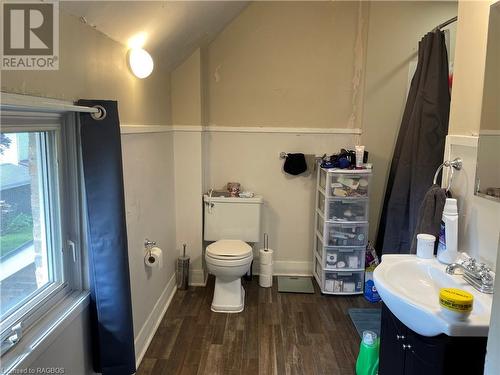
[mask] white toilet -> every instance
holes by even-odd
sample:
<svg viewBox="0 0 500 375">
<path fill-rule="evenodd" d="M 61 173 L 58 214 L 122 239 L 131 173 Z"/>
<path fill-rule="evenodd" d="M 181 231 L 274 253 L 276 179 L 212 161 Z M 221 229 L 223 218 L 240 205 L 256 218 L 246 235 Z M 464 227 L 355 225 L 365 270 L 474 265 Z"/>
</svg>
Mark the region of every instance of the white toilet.
<svg viewBox="0 0 500 375">
<path fill-rule="evenodd" d="M 208 272 L 216 277 L 214 295 L 211 308 L 213 312 L 236 313 L 243 311 L 245 293 L 241 283 L 241 277 L 249 271 L 253 256 L 252 247 L 247 243 L 253 243 L 259 241 L 261 232 L 261 211 L 263 200 L 261 196 L 250 198 L 213 197 L 204 195 L 204 240 L 214 242 L 206 247 L 205 258 Z"/>
</svg>

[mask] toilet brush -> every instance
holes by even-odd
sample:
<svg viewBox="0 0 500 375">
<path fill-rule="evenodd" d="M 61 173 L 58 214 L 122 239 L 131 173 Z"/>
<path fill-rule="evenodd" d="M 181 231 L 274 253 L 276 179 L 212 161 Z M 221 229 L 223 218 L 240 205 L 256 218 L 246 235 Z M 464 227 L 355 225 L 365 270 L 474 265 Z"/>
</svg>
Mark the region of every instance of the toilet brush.
<svg viewBox="0 0 500 375">
<path fill-rule="evenodd" d="M 176 276 L 177 282 L 177 286 L 179 290 L 187 290 L 189 285 L 189 269 L 190 257 L 186 255 L 186 244 L 183 244 L 183 255 L 178 258 L 177 263 Z"/>
</svg>

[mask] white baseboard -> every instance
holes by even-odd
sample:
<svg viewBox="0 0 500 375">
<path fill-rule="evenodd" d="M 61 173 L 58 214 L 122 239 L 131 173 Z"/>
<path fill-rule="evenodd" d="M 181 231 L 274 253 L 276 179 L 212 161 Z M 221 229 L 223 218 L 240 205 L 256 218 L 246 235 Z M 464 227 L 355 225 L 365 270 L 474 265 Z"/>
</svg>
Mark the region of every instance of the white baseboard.
<svg viewBox="0 0 500 375">
<path fill-rule="evenodd" d="M 189 285 L 194 286 L 206 286 L 207 278 L 208 275 L 205 275 L 205 272 L 201 269 L 193 269 L 195 270 L 190 270 L 190 280 Z"/>
<path fill-rule="evenodd" d="M 274 261 L 273 268 L 273 276 L 312 276 L 312 263 L 309 261 Z M 258 275 L 259 273 L 259 264 L 258 259 L 254 259 L 253 274 Z"/>
<path fill-rule="evenodd" d="M 135 339 L 136 361 L 136 367 L 138 368 L 166 312 L 176 292 L 176 279 L 174 274 L 170 279 L 161 295 Z"/>
</svg>

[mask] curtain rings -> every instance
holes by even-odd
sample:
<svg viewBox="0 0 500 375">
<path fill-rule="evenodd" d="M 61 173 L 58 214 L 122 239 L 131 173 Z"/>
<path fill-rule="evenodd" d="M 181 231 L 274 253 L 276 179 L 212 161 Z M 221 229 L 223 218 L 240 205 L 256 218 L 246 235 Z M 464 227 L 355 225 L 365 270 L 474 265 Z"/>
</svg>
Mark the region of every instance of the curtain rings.
<svg viewBox="0 0 500 375">
<path fill-rule="evenodd" d="M 93 108 L 95 108 L 99 111 L 97 112 L 90 113 L 90 116 L 95 120 L 100 121 L 106 118 L 107 114 L 106 110 L 103 106 L 99 105 L 94 105 Z"/>
</svg>

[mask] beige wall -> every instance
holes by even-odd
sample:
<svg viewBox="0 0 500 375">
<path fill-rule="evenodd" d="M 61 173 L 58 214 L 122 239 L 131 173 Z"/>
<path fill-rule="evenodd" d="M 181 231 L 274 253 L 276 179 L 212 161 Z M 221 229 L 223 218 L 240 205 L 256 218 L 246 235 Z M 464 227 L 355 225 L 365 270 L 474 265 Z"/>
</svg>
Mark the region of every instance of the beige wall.
<svg viewBox="0 0 500 375">
<path fill-rule="evenodd" d="M 460 20 L 457 32 L 456 61 L 451 106 L 449 134 L 468 135 L 479 133 L 482 105 L 486 52 L 488 32 L 489 6 L 494 2 L 489 1 L 460 1 L 458 16 Z"/>
<path fill-rule="evenodd" d="M 370 209 L 370 239 L 374 240 L 376 236 L 389 170 L 405 104 L 408 87 L 410 62 L 417 60 L 418 43 L 423 36 L 437 25 L 457 15 L 457 2 L 428 2 L 416 1 L 410 2 L 376 1 L 371 3 L 368 36 L 368 46 L 365 77 L 366 81 L 364 105 L 362 140 L 370 154 L 370 160 L 374 166 L 374 173 Z M 456 24 L 452 24 L 449 28 L 451 38 L 449 59 L 453 61 Z"/>
<path fill-rule="evenodd" d="M 202 125 L 202 105 L 201 56 L 200 49 L 197 49 L 194 53 L 171 73 L 171 91 L 172 123 L 176 125 Z"/>
<path fill-rule="evenodd" d="M 360 84 L 355 126 L 361 127 L 360 117 L 364 109 L 362 142 L 366 145 L 375 168 L 374 188 L 371 203 L 371 239 L 375 237 L 387 177 L 387 173 L 405 102 L 410 61 L 415 59 L 419 40 L 435 26 L 457 14 L 457 2 L 376 2 L 363 4 L 361 19 L 363 27 L 361 53 L 356 55 L 355 49 L 359 4 L 355 2 L 263 3 L 257 2 L 252 4 L 223 31 L 207 48 L 207 66 L 196 53 L 172 74 L 172 111 L 175 125 L 199 125 L 198 104 L 199 91 L 205 101 L 209 125 L 233 127 L 347 127 L 352 110 L 352 83 L 354 66 L 357 61 L 366 73 L 366 89 Z M 202 190 L 222 187 L 228 180 L 239 180 L 246 187 L 264 195 L 266 200 L 265 227 L 281 250 L 277 255 L 279 273 L 289 271 L 307 273 L 305 265 L 310 254 L 312 236 L 308 227 L 312 225 L 314 204 L 311 200 L 314 188 L 314 176 L 291 178 L 281 171 L 281 160 L 277 157 L 280 151 L 318 154 L 335 152 L 342 147 L 352 147 L 359 137 L 352 135 L 305 135 L 298 133 L 278 134 L 258 132 L 252 133 L 228 133 L 210 132 L 201 136 L 201 147 L 197 134 L 191 132 L 175 137 L 185 141 L 190 138 L 195 148 L 175 157 L 180 166 L 176 171 L 179 193 L 184 185 L 200 184 L 198 156 L 202 158 Z M 455 24 L 452 29 L 451 56 L 454 52 Z M 185 173 L 185 160 L 196 167 Z M 200 70 L 202 74 L 202 87 L 198 87 Z M 292 229 L 298 226 L 304 231 L 300 233 Z M 195 238 L 195 233 L 181 236 Z M 303 203 L 290 206 L 290 201 Z M 303 213 L 290 215 L 291 210 Z M 205 68 L 208 75 L 203 79 Z M 198 147 L 203 149 L 199 156 Z M 366 48 L 368 55 L 365 65 Z"/>
<path fill-rule="evenodd" d="M 480 130 L 496 130 L 498 135 L 500 132 L 500 56 L 500 3 L 491 9 L 489 24 L 488 43 L 487 50 L 484 83 L 484 88 L 481 121 Z"/>
<path fill-rule="evenodd" d="M 363 62 L 362 48 L 366 42 L 365 27 L 355 60 L 355 44 L 357 32 L 359 3 L 355 2 L 253 2 L 208 46 L 208 65 L 207 112 L 209 125 L 226 126 L 334 127 L 346 128 L 352 112 L 353 78 L 355 62 L 362 66 Z M 351 127 L 360 127 L 360 119 L 363 81 L 359 86 L 360 92 L 356 99 L 355 120 Z M 366 25 L 367 3 L 363 3 L 363 19 Z"/>
<path fill-rule="evenodd" d="M 76 17 L 60 12 L 60 69 L 56 71 L 1 71 L 1 87 L 2 91 L 68 100 L 74 101 L 81 98 L 94 99 L 107 99 L 118 100 L 121 124 L 148 125 L 164 125 L 170 123 L 169 73 L 156 66 L 152 75 L 143 80 L 136 78 L 128 68 L 126 60 L 127 48 L 81 22 Z"/>
</svg>

